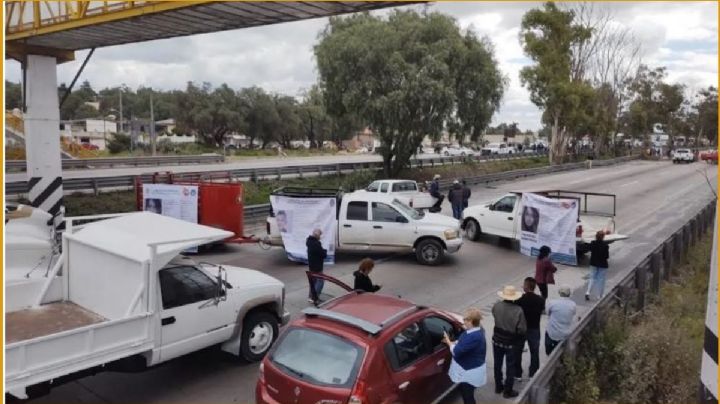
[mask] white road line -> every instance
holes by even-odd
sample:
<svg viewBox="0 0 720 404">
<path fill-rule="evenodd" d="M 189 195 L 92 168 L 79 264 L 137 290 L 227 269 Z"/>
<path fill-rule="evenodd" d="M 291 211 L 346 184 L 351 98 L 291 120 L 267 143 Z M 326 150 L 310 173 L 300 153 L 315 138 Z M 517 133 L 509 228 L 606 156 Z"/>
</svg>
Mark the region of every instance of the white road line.
<svg viewBox="0 0 720 404">
<path fill-rule="evenodd" d="M 635 180 L 637 181 L 634 181 L 620 185 L 619 187 L 623 187 L 635 184 L 636 184 L 640 181 Z"/>
</svg>

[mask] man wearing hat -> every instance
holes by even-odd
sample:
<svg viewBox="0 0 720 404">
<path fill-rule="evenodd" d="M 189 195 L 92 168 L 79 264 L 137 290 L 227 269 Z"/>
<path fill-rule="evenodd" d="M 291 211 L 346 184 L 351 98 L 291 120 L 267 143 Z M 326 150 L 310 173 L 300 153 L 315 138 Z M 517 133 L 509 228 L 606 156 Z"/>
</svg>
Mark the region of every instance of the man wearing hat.
<svg viewBox="0 0 720 404">
<path fill-rule="evenodd" d="M 441 205 L 444 199 L 443 195 L 440 192 L 440 188 L 439 179 L 442 177 L 438 174 L 435 174 L 431 183 L 429 192 L 432 197 L 436 198 L 436 203 L 428 210 L 431 212 L 439 212 L 441 209 Z"/>
<path fill-rule="evenodd" d="M 454 180 L 451 188 L 448 193 L 448 199 L 451 204 L 453 215 L 454 218 L 459 220 L 462 219 L 463 204 L 464 198 L 464 191 L 462 186 L 458 180 Z"/>
<path fill-rule="evenodd" d="M 515 302 L 522 297 L 522 293 L 513 286 L 508 285 L 496 294 L 502 299 L 493 306 L 492 311 L 495 323 L 492 340 L 493 344 L 495 391 L 498 394 L 502 393 L 504 398 L 512 398 L 517 396 L 518 392 L 513 390 L 516 367 L 518 345 L 523 342 L 527 329 L 526 322 L 522 308 Z M 506 370 L 504 384 L 502 368 L 504 360 Z"/>
</svg>

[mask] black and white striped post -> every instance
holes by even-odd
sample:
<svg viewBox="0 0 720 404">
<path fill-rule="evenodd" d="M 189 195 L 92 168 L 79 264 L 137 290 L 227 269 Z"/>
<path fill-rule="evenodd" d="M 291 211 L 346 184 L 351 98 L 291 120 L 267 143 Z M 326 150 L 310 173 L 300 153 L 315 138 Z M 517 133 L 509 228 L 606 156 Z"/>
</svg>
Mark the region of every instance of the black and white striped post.
<svg viewBox="0 0 720 404">
<path fill-rule="evenodd" d="M 718 264 L 717 255 L 717 244 L 718 240 L 717 227 L 717 216 L 716 214 L 714 228 L 713 247 L 711 263 L 705 326 L 704 345 L 702 359 L 701 372 L 700 403 L 718 403 L 718 287 L 717 268 Z"/>
<path fill-rule="evenodd" d="M 55 57 L 32 55 L 28 55 L 25 64 L 26 73 L 25 78 L 27 110 L 24 117 L 24 126 L 29 196 L 32 206 L 42 209 L 54 216 L 61 212 L 63 200 L 61 157 L 59 130 L 60 115 L 57 88 L 57 62 Z"/>
</svg>

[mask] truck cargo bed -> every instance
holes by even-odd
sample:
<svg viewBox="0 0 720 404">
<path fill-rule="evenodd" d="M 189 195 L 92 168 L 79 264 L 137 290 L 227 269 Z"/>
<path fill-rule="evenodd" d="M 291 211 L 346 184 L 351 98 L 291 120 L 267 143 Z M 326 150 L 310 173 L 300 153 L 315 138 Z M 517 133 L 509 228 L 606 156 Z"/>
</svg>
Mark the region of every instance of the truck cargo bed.
<svg viewBox="0 0 720 404">
<path fill-rule="evenodd" d="M 7 313 L 5 318 L 6 332 L 6 344 L 35 338 L 81 327 L 106 321 L 103 317 L 71 302 L 58 302 L 43 305 L 38 307 Z"/>
</svg>

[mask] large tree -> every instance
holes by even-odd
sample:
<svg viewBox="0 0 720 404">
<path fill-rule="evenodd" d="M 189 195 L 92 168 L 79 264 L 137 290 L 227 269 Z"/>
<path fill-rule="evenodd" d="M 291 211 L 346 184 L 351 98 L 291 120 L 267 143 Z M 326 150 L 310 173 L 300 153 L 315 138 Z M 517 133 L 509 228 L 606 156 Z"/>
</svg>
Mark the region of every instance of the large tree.
<svg viewBox="0 0 720 404">
<path fill-rule="evenodd" d="M 713 144 L 717 144 L 718 130 L 718 93 L 716 87 L 711 86 L 700 91 L 694 105 L 696 119 L 694 127 L 695 134 L 699 137 L 705 137 Z"/>
<path fill-rule="evenodd" d="M 252 147 L 256 139 L 261 141 L 263 149 L 269 142 L 275 140 L 275 132 L 280 123 L 280 118 L 272 96 L 266 93 L 262 88 L 256 87 L 251 87 L 240 90 L 240 96 L 244 105 L 246 105 L 247 111 L 245 119 L 246 134 L 250 140 L 250 147 Z"/>
<path fill-rule="evenodd" d="M 455 131 L 461 139 L 465 135 L 478 136 L 486 127 L 502 96 L 504 83 L 487 41 L 480 41 L 471 34 L 463 36 L 455 20 L 439 13 L 421 13 L 395 10 L 386 17 L 363 14 L 331 18 L 315 48 L 321 85 L 325 91 L 325 98 L 329 113 L 339 121 L 351 114 L 368 125 L 381 141 L 385 173 L 394 176 L 404 167 L 427 135 L 437 138 L 446 127 Z"/>
<path fill-rule="evenodd" d="M 333 128 L 333 121 L 327 112 L 323 90 L 318 85 L 313 85 L 310 89 L 303 94 L 303 98 L 299 106 L 298 111 L 302 128 L 305 133 L 305 137 L 309 140 L 311 148 L 320 148 L 325 140 L 331 135 Z"/>
<path fill-rule="evenodd" d="M 532 102 L 544 110 L 543 121 L 551 127 L 550 162 L 562 161 L 571 132 L 568 130 L 585 118 L 585 104 L 588 94 L 592 94 L 592 89 L 586 82 L 572 78 L 572 48 L 591 36 L 591 30 L 574 22 L 574 12 L 570 10 L 561 10 L 554 2 L 546 2 L 542 8 L 528 11 L 522 18 L 520 40 L 526 54 L 535 64 L 524 67 L 519 74 L 522 82 L 530 92 Z"/>
<path fill-rule="evenodd" d="M 213 90 L 208 82 L 199 87 L 190 81 L 187 86 L 186 91 L 178 96 L 177 121 L 178 128 L 184 132 L 197 134 L 205 143 L 218 147 L 224 144 L 225 136 L 232 132 L 242 132 L 245 128 L 245 108 L 235 91 L 224 84 Z"/>
</svg>

